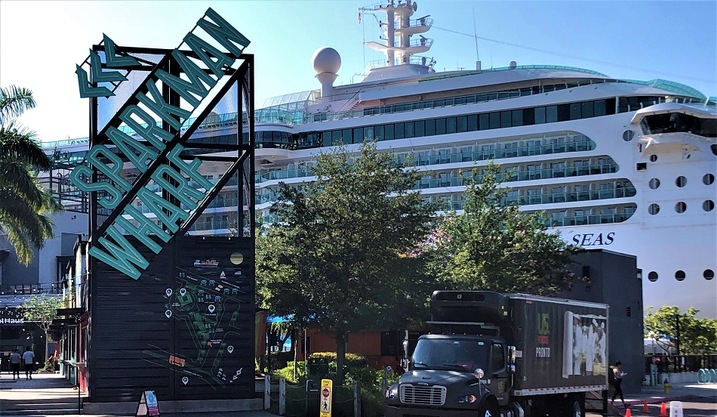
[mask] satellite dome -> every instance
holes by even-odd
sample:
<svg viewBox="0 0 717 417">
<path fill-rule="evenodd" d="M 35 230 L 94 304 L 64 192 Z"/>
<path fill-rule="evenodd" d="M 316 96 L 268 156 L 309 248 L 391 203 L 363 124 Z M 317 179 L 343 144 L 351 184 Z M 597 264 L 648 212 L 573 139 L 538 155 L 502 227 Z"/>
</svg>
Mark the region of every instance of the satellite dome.
<svg viewBox="0 0 717 417">
<path fill-rule="evenodd" d="M 338 52 L 334 49 L 330 47 L 324 47 L 319 49 L 314 53 L 312 61 L 313 61 L 313 66 L 317 74 L 326 73 L 337 73 L 341 65 L 341 58 Z"/>
</svg>

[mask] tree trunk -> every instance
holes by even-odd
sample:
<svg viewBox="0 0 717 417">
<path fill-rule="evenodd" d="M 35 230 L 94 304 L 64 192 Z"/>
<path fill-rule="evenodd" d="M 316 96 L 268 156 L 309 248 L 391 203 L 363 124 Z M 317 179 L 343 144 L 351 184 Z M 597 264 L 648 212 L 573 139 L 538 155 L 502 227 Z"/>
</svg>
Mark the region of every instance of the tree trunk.
<svg viewBox="0 0 717 417">
<path fill-rule="evenodd" d="M 336 344 L 336 357 L 337 365 L 336 378 L 334 382 L 337 386 L 339 385 L 343 385 L 344 379 L 344 366 L 346 351 L 346 336 L 345 332 L 341 330 L 337 330 L 336 337 L 335 336 Z"/>
</svg>

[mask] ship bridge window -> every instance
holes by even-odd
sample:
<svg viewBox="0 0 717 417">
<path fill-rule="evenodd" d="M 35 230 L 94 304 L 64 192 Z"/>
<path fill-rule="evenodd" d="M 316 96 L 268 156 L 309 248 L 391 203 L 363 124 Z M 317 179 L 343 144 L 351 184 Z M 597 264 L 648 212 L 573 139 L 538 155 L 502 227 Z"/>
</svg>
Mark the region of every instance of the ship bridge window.
<svg viewBox="0 0 717 417">
<path fill-rule="evenodd" d="M 353 128 L 353 139 L 354 139 L 353 143 L 362 143 L 365 139 L 363 127 Z"/>
<path fill-rule="evenodd" d="M 490 118 L 488 113 L 483 113 L 478 115 L 477 116 L 477 120 L 478 126 L 477 130 L 486 130 L 490 128 L 489 124 L 489 120 Z"/>
<path fill-rule="evenodd" d="M 500 127 L 504 128 L 513 126 L 512 125 L 512 111 L 504 111 L 500 113 L 501 124 Z"/>
<path fill-rule="evenodd" d="M 511 113 L 511 126 L 521 126 L 524 124 L 523 121 L 523 110 L 513 110 Z"/>
<path fill-rule="evenodd" d="M 438 135 L 446 134 L 447 130 L 446 129 L 446 119 L 441 118 L 435 120 L 435 126 L 436 126 L 435 130 L 435 134 Z"/>
<path fill-rule="evenodd" d="M 413 123 L 415 136 L 413 137 L 422 137 L 426 135 L 426 131 L 425 128 L 426 122 L 423 120 L 418 120 Z"/>
<path fill-rule="evenodd" d="M 681 113 L 668 113 L 670 114 L 649 115 L 645 117 L 641 123 L 641 127 L 646 134 L 653 134 L 683 132 L 689 132 L 700 136 L 709 137 L 717 137 L 717 120 L 701 118 Z"/>
<path fill-rule="evenodd" d="M 494 112 L 489 114 L 489 120 L 490 118 L 489 125 L 489 129 L 495 129 L 500 128 L 501 124 L 500 123 L 501 116 L 500 118 L 500 113 L 496 112 Z"/>
<path fill-rule="evenodd" d="M 468 129 L 468 123 L 467 116 L 458 116 L 456 119 L 456 124 L 457 124 L 456 128 L 457 132 L 466 132 Z"/>
<path fill-rule="evenodd" d="M 703 175 L 703 183 L 706 185 L 710 185 L 714 183 L 714 179 L 715 179 L 714 175 L 710 173 Z"/>
<path fill-rule="evenodd" d="M 405 132 L 405 124 L 403 123 L 396 123 L 394 126 L 394 138 L 397 139 L 402 139 L 406 137 Z"/>
<path fill-rule="evenodd" d="M 558 120 L 558 106 L 554 105 L 552 106 L 547 106 L 546 109 L 546 122 L 548 123 L 557 122 Z"/>
<path fill-rule="evenodd" d="M 658 214 L 660 210 L 659 204 L 653 203 L 649 205 L 648 210 L 649 214 L 654 215 Z"/>
<path fill-rule="evenodd" d="M 394 124 L 386 124 L 388 125 L 384 125 L 384 139 L 387 140 L 393 140 L 395 137 L 395 133 Z"/>
<path fill-rule="evenodd" d="M 403 137 L 407 138 L 411 138 L 416 137 L 415 133 L 414 124 L 413 122 L 408 122 L 404 123 L 404 135 Z"/>
<path fill-rule="evenodd" d="M 436 132 L 435 119 L 427 119 L 429 120 L 425 120 L 425 135 L 427 136 L 431 136 L 436 135 Z"/>
<path fill-rule="evenodd" d="M 679 202 L 675 204 L 675 211 L 678 213 L 684 213 L 686 210 L 686 203 L 684 202 Z"/>
<path fill-rule="evenodd" d="M 467 118 L 467 131 L 475 131 L 479 130 L 478 127 L 478 116 L 474 114 L 472 115 L 468 115 Z"/>
<path fill-rule="evenodd" d="M 623 140 L 627 141 L 631 141 L 634 137 L 635 136 L 635 132 L 631 130 L 625 130 L 623 134 Z"/>
<path fill-rule="evenodd" d="M 455 117 L 448 117 L 446 120 L 446 133 L 451 134 L 456 133 L 457 129 L 457 118 Z"/>
<path fill-rule="evenodd" d="M 607 107 L 607 101 L 605 100 L 596 100 L 594 103 L 594 111 L 593 115 L 596 116 L 603 116 L 607 114 L 608 114 Z"/>
<path fill-rule="evenodd" d="M 685 186 L 687 182 L 687 181 L 686 177 L 682 176 L 678 176 L 676 180 L 676 186 L 681 188 Z"/>
<path fill-rule="evenodd" d="M 714 201 L 710 200 L 705 200 L 703 203 L 703 209 L 705 212 L 709 212 L 713 210 L 715 206 L 715 205 Z"/>
<path fill-rule="evenodd" d="M 649 185 L 650 189 L 655 189 L 659 188 L 660 184 L 660 180 L 657 178 L 653 178 L 649 181 Z"/>
</svg>

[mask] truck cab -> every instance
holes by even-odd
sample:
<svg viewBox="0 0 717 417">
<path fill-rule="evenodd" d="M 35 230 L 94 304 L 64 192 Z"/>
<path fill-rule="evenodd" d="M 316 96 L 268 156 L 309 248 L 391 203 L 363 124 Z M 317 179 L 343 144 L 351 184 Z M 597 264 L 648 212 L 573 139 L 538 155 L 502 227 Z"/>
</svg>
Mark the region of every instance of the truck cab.
<svg viewBox="0 0 717 417">
<path fill-rule="evenodd" d="M 451 415 L 475 416 L 478 409 L 478 416 L 497 416 L 501 404 L 506 405 L 509 399 L 509 367 L 505 357 L 507 351 L 505 341 L 499 338 L 468 335 L 430 334 L 419 337 L 409 364 L 409 369 L 401 378 L 399 383 L 389 388 L 386 393 L 386 417 L 402 416 L 408 414 L 429 415 L 450 410 Z M 406 406 L 413 405 L 420 407 L 421 411 Z"/>
</svg>

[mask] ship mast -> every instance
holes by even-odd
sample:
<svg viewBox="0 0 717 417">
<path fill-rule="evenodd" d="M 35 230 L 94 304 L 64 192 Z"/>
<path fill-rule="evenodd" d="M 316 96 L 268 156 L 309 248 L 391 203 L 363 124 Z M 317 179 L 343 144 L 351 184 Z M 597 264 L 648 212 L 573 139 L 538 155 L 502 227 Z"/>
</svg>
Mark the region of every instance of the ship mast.
<svg viewBox="0 0 717 417">
<path fill-rule="evenodd" d="M 420 35 L 426 32 L 431 28 L 432 22 L 428 15 L 412 20 L 411 16 L 417 11 L 417 3 L 410 0 L 399 0 L 396 5 L 395 0 L 389 0 L 387 4 L 378 5 L 370 8 L 362 8 L 361 11 L 372 12 L 381 12 L 386 14 L 386 21 L 379 21 L 385 35 L 381 38 L 386 41 L 386 45 L 374 41 L 366 42 L 366 45 L 375 50 L 383 51 L 386 56 L 385 66 L 390 66 L 410 64 L 431 65 L 433 60 L 429 62 L 423 57 L 413 63 L 411 58 L 414 54 L 426 52 L 431 48 L 433 40 Z M 419 39 L 410 39 L 414 35 L 419 35 Z"/>
</svg>

